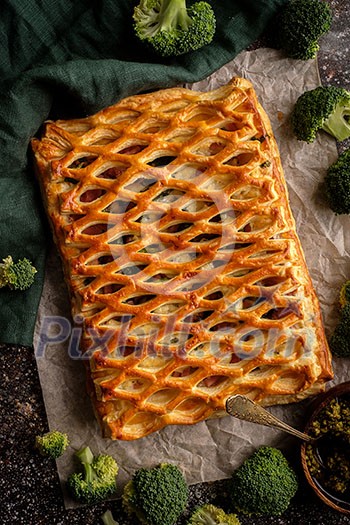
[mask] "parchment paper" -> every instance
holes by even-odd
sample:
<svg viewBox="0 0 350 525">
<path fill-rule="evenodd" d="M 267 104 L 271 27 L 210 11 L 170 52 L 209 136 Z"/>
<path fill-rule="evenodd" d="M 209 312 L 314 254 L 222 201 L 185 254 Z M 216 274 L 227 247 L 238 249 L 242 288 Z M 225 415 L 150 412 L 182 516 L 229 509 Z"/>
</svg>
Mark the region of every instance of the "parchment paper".
<svg viewBox="0 0 350 525">
<path fill-rule="evenodd" d="M 209 78 L 194 85 L 194 89 L 204 90 L 216 88 L 236 75 L 246 77 L 253 82 L 260 101 L 269 115 L 279 147 L 288 185 L 291 205 L 311 276 L 321 303 L 327 332 L 333 329 L 337 316 L 335 311 L 339 287 L 350 274 L 349 254 L 350 250 L 350 236 L 345 236 L 349 220 L 347 216 L 335 216 L 322 197 L 320 189 L 327 168 L 337 157 L 335 140 L 321 133 L 313 144 L 298 142 L 293 136 L 288 121 L 291 109 L 299 95 L 305 90 L 314 88 L 320 83 L 316 61 L 299 61 L 283 58 L 277 50 L 259 49 L 251 52 L 244 52 Z M 113 454 L 121 467 L 118 478 L 120 490 L 136 469 L 166 461 L 173 462 L 181 466 L 189 484 L 228 478 L 234 469 L 257 447 L 266 444 L 288 448 L 291 438 L 281 432 L 228 417 L 203 422 L 193 426 L 171 426 L 145 438 L 131 442 L 114 442 L 100 437 L 100 430 L 93 414 L 85 386 L 85 372 L 83 364 L 67 357 L 67 342 L 59 345 L 49 344 L 43 356 L 36 356 L 46 409 L 50 428 L 69 433 L 72 449 L 57 461 L 60 479 L 64 482 L 75 467 L 71 455 L 84 444 L 89 444 L 92 450 Z M 44 316 L 61 315 L 70 319 L 68 295 L 63 280 L 60 262 L 54 249 L 48 262 L 46 279 L 38 316 L 35 343 L 36 350 Z M 307 402 L 285 406 L 273 407 L 271 411 L 291 424 L 300 425 Z M 347 360 L 334 362 L 337 383 L 347 379 Z M 66 507 L 75 505 L 66 495 Z"/>
</svg>

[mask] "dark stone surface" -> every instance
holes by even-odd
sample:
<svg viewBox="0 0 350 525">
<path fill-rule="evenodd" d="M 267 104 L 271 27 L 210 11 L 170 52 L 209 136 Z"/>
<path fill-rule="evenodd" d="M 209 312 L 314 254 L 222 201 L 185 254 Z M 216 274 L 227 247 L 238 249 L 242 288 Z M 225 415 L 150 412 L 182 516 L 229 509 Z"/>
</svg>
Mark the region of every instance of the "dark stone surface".
<svg viewBox="0 0 350 525">
<path fill-rule="evenodd" d="M 122 511 L 118 502 L 66 511 L 63 504 L 60 486 L 54 462 L 41 457 L 33 448 L 35 436 L 48 430 L 46 416 L 33 352 L 31 348 L 0 345 L 0 525 L 94 525 L 101 524 L 100 515 L 109 507 L 120 525 L 133 525 L 136 521 L 128 521 Z M 331 32 L 323 37 L 318 59 L 321 78 L 324 85 L 337 85 L 350 89 L 350 64 L 349 59 L 350 37 L 350 0 L 330 0 L 334 13 L 334 20 Z M 301 488 L 287 512 L 282 517 L 260 518 L 252 518 L 240 516 L 242 525 L 350 525 L 350 518 L 331 510 L 318 500 L 306 484 L 301 480 Z M 203 502 L 215 502 L 227 508 L 229 497 L 229 489 L 226 482 L 218 482 L 210 484 L 201 484 L 191 487 L 189 509 Z M 350 144 L 350 140 L 339 145 L 340 151 Z M 178 525 L 186 525 L 186 513 Z M 298 458 L 294 457 L 293 464 L 299 469 Z"/>
<path fill-rule="evenodd" d="M 328 34 L 323 36 L 321 42 L 321 50 L 318 55 L 318 62 L 321 80 L 323 85 L 327 85 L 338 86 L 350 90 L 350 28 L 349 24 L 350 16 L 350 0 L 329 0 L 333 13 L 333 22 L 331 30 Z M 350 139 L 338 145 L 339 153 L 350 147 Z"/>
<path fill-rule="evenodd" d="M 0 525 L 94 525 L 101 524 L 100 517 L 106 509 L 110 508 L 120 525 L 135 525 L 135 521 L 128 521 L 123 512 L 118 501 L 107 503 L 99 506 L 85 507 L 73 510 L 65 510 L 58 478 L 54 462 L 39 455 L 33 446 L 37 434 L 48 430 L 35 359 L 31 347 L 0 346 L 0 516 Z M 350 518 L 333 511 L 321 503 L 303 481 L 300 471 L 301 487 L 293 503 L 282 517 L 252 518 L 240 516 L 242 525 L 341 525 L 350 524 Z M 190 500 L 187 512 L 177 525 L 185 525 L 188 512 L 197 505 L 206 502 L 214 502 L 229 511 L 229 485 L 225 480 L 220 482 L 194 485 L 190 489 Z M 300 470 L 298 457 L 290 458 L 297 470 Z"/>
</svg>

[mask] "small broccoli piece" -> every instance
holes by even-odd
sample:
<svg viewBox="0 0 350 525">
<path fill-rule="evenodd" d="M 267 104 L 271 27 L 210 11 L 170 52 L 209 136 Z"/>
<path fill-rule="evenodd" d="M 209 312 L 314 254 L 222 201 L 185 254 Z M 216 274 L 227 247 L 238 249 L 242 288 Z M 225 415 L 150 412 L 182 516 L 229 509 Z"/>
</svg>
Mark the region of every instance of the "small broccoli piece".
<svg viewBox="0 0 350 525">
<path fill-rule="evenodd" d="M 340 318 L 330 338 L 329 342 L 330 350 L 334 356 L 343 358 L 350 357 L 350 304 L 348 304 L 344 307 L 343 307 L 340 313 Z"/>
<path fill-rule="evenodd" d="M 332 21 L 332 12 L 328 3 L 317 0 L 292 0 L 281 9 L 276 16 L 275 25 L 277 33 L 277 46 L 283 49 L 289 57 L 297 59 L 306 60 L 314 58 L 319 50 L 319 40 L 321 36 L 329 31 Z"/>
<path fill-rule="evenodd" d="M 329 344 L 332 354 L 338 357 L 350 357 L 350 301 L 348 303 L 350 287 L 350 283 L 348 280 L 343 286 L 340 293 L 340 301 L 341 307 L 339 320 L 331 337 L 330 336 Z"/>
<path fill-rule="evenodd" d="M 144 514 L 141 508 L 137 508 L 137 496 L 136 492 L 135 485 L 132 480 L 125 485 L 122 496 L 122 504 L 124 509 L 129 516 L 135 514 L 139 521 L 144 524 L 146 523 Z"/>
<path fill-rule="evenodd" d="M 83 466 L 84 473 L 73 473 L 68 480 L 68 488 L 73 498 L 78 501 L 83 503 L 94 504 L 102 501 L 113 495 L 116 489 L 116 478 L 118 471 L 118 467 L 116 462 L 112 456 L 108 455 L 102 455 L 94 456 L 89 447 L 85 447 L 76 453 Z"/>
<path fill-rule="evenodd" d="M 140 40 L 149 44 L 158 55 L 165 56 L 174 56 L 179 55 L 196 50 L 211 42 L 215 33 L 216 21 L 214 12 L 209 4 L 204 1 L 196 2 L 187 9 L 186 0 L 141 0 L 139 4 L 135 7 L 133 16 L 135 33 Z"/>
<path fill-rule="evenodd" d="M 333 86 L 326 87 L 320 86 L 312 90 L 304 92 L 297 100 L 291 115 L 291 121 L 294 132 L 298 140 L 302 140 L 310 143 L 315 140 L 317 132 L 322 129 L 340 141 L 344 140 L 350 136 L 350 92 L 342 88 Z"/>
<path fill-rule="evenodd" d="M 161 465 L 150 469 L 142 468 L 135 472 L 131 481 L 125 486 L 123 494 L 123 505 L 126 511 L 130 515 L 135 514 L 141 523 L 148 525 L 173 525 L 185 509 L 188 499 L 188 488 L 182 472 L 176 465 L 168 464 L 161 464 Z"/>
<path fill-rule="evenodd" d="M 0 288 L 7 286 L 13 290 L 25 290 L 33 284 L 34 280 L 34 276 L 37 271 L 30 261 L 25 258 L 19 260 L 15 263 L 11 256 L 7 256 L 0 265 Z"/>
<path fill-rule="evenodd" d="M 109 510 L 107 510 L 101 517 L 102 520 L 104 525 L 120 525 L 114 519 L 111 511 Z"/>
<path fill-rule="evenodd" d="M 347 280 L 342 286 L 340 290 L 339 297 L 339 302 L 341 307 L 344 307 L 345 305 L 350 303 L 350 280 Z"/>
<path fill-rule="evenodd" d="M 350 214 L 350 148 L 341 154 L 337 160 L 328 168 L 325 180 L 325 191 L 331 210 L 337 214 Z"/>
<path fill-rule="evenodd" d="M 69 445 L 69 440 L 67 434 L 63 433 L 59 431 L 55 430 L 46 433 L 40 436 L 36 436 L 35 443 L 36 447 L 42 455 L 55 459 L 61 456 Z"/>
<path fill-rule="evenodd" d="M 191 517 L 187 525 L 240 525 L 240 522 L 235 514 L 226 514 L 222 509 L 215 506 L 211 504 L 206 504 L 195 510 Z"/>
<path fill-rule="evenodd" d="M 265 446 L 260 448 L 251 456 L 233 473 L 231 494 L 234 507 L 239 511 L 245 514 L 254 515 L 271 515 L 275 516 L 280 515 L 288 508 L 291 499 L 295 494 L 298 487 L 298 483 L 296 475 L 281 451 L 273 447 L 269 447 Z"/>
</svg>

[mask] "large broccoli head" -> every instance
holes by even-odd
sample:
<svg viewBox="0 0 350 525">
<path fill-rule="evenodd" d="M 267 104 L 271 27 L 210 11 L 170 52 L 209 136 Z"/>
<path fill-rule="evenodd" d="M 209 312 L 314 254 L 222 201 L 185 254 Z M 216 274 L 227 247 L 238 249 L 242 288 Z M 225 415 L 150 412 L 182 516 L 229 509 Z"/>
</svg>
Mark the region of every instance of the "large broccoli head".
<svg viewBox="0 0 350 525">
<path fill-rule="evenodd" d="M 338 157 L 338 159 L 328 168 L 325 180 L 325 186 L 326 194 L 330 208 L 337 214 L 350 214 L 350 149 L 348 149 Z"/>
<path fill-rule="evenodd" d="M 186 4 L 186 0 L 141 0 L 138 6 L 135 7 L 133 16 L 135 32 L 139 39 L 149 44 L 157 54 L 164 56 L 174 56 L 179 55 L 196 50 L 211 42 L 215 33 L 216 21 L 214 12 L 209 4 L 204 1 L 197 2 L 187 9 Z"/>
<path fill-rule="evenodd" d="M 131 481 L 126 485 L 123 495 L 123 505 L 129 515 L 135 514 L 140 521 L 146 525 L 173 525 L 184 510 L 186 506 L 188 498 L 188 488 L 186 482 L 182 473 L 176 465 L 168 464 L 161 464 L 161 465 L 150 469 L 144 468 L 139 469 L 134 475 Z"/>
<path fill-rule="evenodd" d="M 233 474 L 231 496 L 234 507 L 239 511 L 246 514 L 259 515 L 271 515 L 276 516 L 282 514 L 288 507 L 291 499 L 295 494 L 298 487 L 298 483 L 296 475 L 281 451 L 273 447 L 261 447 L 240 466 Z"/>
<path fill-rule="evenodd" d="M 312 90 L 304 92 L 297 100 L 291 115 L 291 121 L 294 132 L 298 139 L 310 143 L 315 140 L 317 132 L 322 129 L 340 141 L 344 140 L 350 136 L 350 92 L 342 88 L 332 86 L 326 87 L 320 86 Z"/>
<path fill-rule="evenodd" d="M 319 40 L 322 35 L 329 31 L 332 21 L 332 12 L 328 3 L 317 0 L 292 0 L 281 9 L 276 18 L 275 25 L 277 32 L 277 45 L 283 49 L 289 57 L 297 59 L 307 60 L 315 57 L 319 49 Z"/>
</svg>

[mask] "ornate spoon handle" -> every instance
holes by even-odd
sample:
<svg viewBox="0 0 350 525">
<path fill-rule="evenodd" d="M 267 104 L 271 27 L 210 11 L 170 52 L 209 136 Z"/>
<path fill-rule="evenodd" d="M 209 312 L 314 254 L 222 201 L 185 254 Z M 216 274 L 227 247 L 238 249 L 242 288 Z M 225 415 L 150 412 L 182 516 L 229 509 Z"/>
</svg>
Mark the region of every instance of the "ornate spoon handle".
<svg viewBox="0 0 350 525">
<path fill-rule="evenodd" d="M 308 435 L 295 429 L 277 418 L 261 406 L 243 395 L 237 394 L 228 398 L 226 402 L 226 410 L 228 414 L 239 419 L 259 424 L 270 427 L 274 427 L 291 434 L 307 442 L 313 442 L 316 440 Z"/>
</svg>

